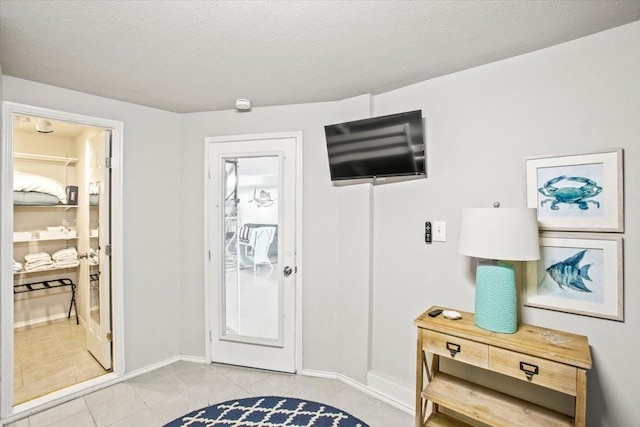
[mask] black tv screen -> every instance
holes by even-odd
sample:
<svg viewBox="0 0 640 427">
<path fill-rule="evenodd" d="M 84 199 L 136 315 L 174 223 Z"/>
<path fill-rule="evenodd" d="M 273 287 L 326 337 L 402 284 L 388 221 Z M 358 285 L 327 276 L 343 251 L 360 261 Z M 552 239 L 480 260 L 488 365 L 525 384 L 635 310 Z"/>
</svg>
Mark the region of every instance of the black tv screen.
<svg viewBox="0 0 640 427">
<path fill-rule="evenodd" d="M 325 132 L 331 177 L 332 181 L 368 178 L 421 175 L 426 175 L 425 156 L 425 150 L 422 115 L 421 110 L 413 111 L 330 125 L 325 126 Z"/>
</svg>

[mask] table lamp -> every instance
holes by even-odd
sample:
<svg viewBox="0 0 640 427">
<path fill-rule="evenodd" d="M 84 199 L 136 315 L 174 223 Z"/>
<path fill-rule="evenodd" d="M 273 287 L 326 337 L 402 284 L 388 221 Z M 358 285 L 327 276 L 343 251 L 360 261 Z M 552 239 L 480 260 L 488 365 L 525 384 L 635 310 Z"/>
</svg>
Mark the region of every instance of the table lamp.
<svg viewBox="0 0 640 427">
<path fill-rule="evenodd" d="M 536 208 L 499 208 L 499 203 L 494 203 L 494 208 L 464 208 L 462 211 L 459 235 L 459 253 L 467 256 L 485 259 L 478 262 L 476 273 L 475 314 L 475 326 L 494 332 L 503 333 L 513 333 L 517 331 L 517 302 L 515 272 L 514 265 L 502 261 L 527 261 L 540 259 Z"/>
</svg>

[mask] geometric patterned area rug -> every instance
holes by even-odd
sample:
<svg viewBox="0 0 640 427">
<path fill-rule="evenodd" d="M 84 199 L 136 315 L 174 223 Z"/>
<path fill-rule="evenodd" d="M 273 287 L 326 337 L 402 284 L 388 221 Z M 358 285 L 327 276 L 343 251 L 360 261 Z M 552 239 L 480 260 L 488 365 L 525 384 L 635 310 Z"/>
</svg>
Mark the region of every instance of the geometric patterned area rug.
<svg viewBox="0 0 640 427">
<path fill-rule="evenodd" d="M 369 427 L 365 423 L 349 414 L 328 405 L 310 401 L 286 397 L 268 396 L 270 397 L 256 397 L 231 400 L 194 411 L 171 422 L 163 427 L 180 427 L 184 426 L 195 427 L 231 426 L 238 427 L 279 427 L 283 426 L 298 427 Z"/>
</svg>

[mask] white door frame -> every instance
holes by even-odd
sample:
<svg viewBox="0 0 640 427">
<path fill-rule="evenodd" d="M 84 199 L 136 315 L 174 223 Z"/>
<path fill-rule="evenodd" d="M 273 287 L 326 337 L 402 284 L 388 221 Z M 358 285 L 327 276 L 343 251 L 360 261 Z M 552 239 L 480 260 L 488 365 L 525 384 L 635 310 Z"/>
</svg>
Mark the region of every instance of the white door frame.
<svg viewBox="0 0 640 427">
<path fill-rule="evenodd" d="M 302 286 L 303 280 L 302 255 L 302 222 L 303 216 L 302 189 L 303 185 L 302 160 L 303 155 L 302 132 L 280 132 L 276 133 L 255 134 L 209 137 L 205 138 L 204 172 L 203 177 L 204 187 L 204 219 L 203 230 L 205 238 L 204 242 L 203 259 L 208 261 L 210 253 L 215 253 L 214 249 L 209 247 L 210 242 L 208 238 L 210 230 L 209 218 L 211 214 L 210 210 L 208 191 L 209 181 L 208 177 L 209 169 L 210 143 L 216 143 L 254 141 L 289 138 L 294 138 L 296 147 L 295 172 L 296 187 L 295 192 L 296 201 L 295 212 L 296 231 L 295 242 L 295 267 L 297 271 L 295 279 L 295 317 L 294 324 L 295 330 L 294 337 L 295 368 L 298 373 L 302 370 Z M 204 279 L 205 326 L 204 330 L 205 356 L 207 363 L 212 363 L 211 342 L 216 332 L 211 330 L 211 318 L 217 313 L 211 313 L 213 296 L 208 286 L 214 279 L 211 275 L 208 262 L 204 262 Z"/>
<path fill-rule="evenodd" d="M 0 391 L 0 413 L 3 421 L 14 418 L 17 414 L 30 413 L 64 402 L 80 395 L 84 391 L 123 375 L 125 371 L 123 276 L 123 129 L 123 122 L 4 101 L 2 117 L 2 144 L 0 148 L 1 184 L 0 213 L 0 273 L 0 376 L 2 380 Z M 88 126 L 108 129 L 112 130 L 112 198 L 111 209 L 112 243 L 112 317 L 114 365 L 112 373 L 100 377 L 80 385 L 73 386 L 14 407 L 13 360 L 14 349 L 13 334 L 14 315 L 13 310 L 13 288 L 12 259 L 13 235 L 13 190 L 10 185 L 13 181 L 13 114 L 34 116 L 75 123 Z"/>
</svg>

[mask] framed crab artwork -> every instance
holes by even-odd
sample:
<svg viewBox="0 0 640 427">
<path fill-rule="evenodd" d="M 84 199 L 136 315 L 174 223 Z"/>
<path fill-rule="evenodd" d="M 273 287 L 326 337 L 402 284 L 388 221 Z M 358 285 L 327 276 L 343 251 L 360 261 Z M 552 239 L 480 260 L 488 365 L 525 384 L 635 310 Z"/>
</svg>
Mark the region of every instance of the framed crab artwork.
<svg viewBox="0 0 640 427">
<path fill-rule="evenodd" d="M 542 233 L 540 237 L 540 260 L 526 263 L 523 291 L 524 306 L 541 308 L 614 320 L 623 321 L 623 240 L 621 235 L 592 233 Z"/>
<path fill-rule="evenodd" d="M 525 191 L 526 207 L 537 208 L 538 214 L 538 225 L 541 230 L 570 231 L 624 232 L 623 203 L 623 149 L 618 148 L 603 151 L 579 154 L 532 157 L 525 159 Z"/>
</svg>

